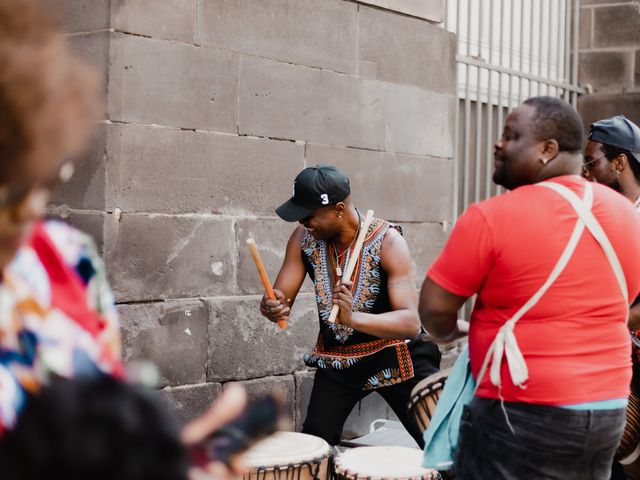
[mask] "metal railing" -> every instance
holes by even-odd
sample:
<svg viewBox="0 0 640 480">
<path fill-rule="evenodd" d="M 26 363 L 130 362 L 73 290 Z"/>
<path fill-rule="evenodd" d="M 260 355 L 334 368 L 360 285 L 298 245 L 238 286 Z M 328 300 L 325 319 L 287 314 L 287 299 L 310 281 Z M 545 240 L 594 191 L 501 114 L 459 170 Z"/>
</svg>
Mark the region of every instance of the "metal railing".
<svg viewBox="0 0 640 480">
<path fill-rule="evenodd" d="M 454 176 L 452 217 L 454 221 L 471 204 L 501 192 L 492 182 L 493 158 L 493 145 L 502 130 L 504 119 L 510 110 L 530 96 L 548 95 L 562 98 L 576 106 L 578 95 L 585 92 L 578 84 L 579 0 L 447 0 L 444 28 L 457 34 L 457 89 L 459 101 L 455 114 Z"/>
</svg>

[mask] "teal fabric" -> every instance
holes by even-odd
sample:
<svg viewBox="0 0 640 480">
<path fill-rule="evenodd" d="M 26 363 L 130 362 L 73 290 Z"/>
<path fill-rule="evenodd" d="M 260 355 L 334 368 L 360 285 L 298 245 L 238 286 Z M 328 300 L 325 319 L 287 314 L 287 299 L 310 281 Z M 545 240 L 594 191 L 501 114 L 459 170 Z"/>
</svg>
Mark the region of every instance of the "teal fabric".
<svg viewBox="0 0 640 480">
<path fill-rule="evenodd" d="M 617 398 L 608 400 L 589 402 L 584 403 L 569 405 L 563 405 L 559 407 L 574 410 L 605 410 L 626 408 L 628 402 L 628 398 Z"/>
<path fill-rule="evenodd" d="M 463 407 L 472 399 L 475 387 L 475 381 L 472 375 L 469 362 L 468 347 L 465 347 L 454 364 L 438 402 L 437 407 L 429 426 L 424 435 L 425 445 L 423 461 L 422 465 L 427 468 L 442 470 L 448 470 L 452 468 L 455 456 Z"/>
</svg>

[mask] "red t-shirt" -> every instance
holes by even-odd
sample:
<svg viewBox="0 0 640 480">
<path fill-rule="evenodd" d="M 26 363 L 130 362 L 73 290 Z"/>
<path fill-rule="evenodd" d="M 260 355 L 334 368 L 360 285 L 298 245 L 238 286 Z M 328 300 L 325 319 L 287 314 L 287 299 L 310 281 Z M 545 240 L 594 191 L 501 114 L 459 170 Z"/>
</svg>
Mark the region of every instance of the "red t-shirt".
<svg viewBox="0 0 640 480">
<path fill-rule="evenodd" d="M 586 228 L 571 259 L 559 277 L 539 301 L 515 326 L 515 335 L 528 367 L 529 378 L 524 389 L 513 385 L 504 358 L 501 367 L 502 396 L 505 400 L 550 405 L 564 405 L 628 397 L 631 377 L 630 341 L 626 323 L 628 309 L 612 269 L 602 249 Z M 457 222 L 445 247 L 428 272 L 429 278 L 451 293 L 463 296 L 478 295 L 471 317 L 469 339 L 469 351 L 472 370 L 476 379 L 488 349 L 499 329 L 545 282 L 565 247 L 577 220 L 577 214 L 563 197 L 548 188 L 528 185 L 469 207 Z M 594 192 L 593 212 L 612 244 L 624 271 L 630 302 L 640 291 L 640 219 L 631 202 L 604 185 L 592 184 Z M 551 180 L 568 187 L 583 198 L 585 180 L 578 176 L 562 176 Z M 487 371 L 478 392 L 480 397 L 499 398 L 498 388 L 492 385 Z"/>
</svg>

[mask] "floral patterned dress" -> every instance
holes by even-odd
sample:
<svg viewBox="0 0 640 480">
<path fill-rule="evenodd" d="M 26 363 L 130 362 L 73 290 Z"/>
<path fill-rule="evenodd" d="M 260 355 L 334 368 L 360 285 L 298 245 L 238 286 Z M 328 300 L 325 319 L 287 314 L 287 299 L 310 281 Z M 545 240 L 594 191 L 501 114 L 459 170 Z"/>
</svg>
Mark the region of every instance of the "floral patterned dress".
<svg viewBox="0 0 640 480">
<path fill-rule="evenodd" d="M 107 281 L 102 261 L 98 255 L 90 237 L 61 222 L 50 221 L 38 224 L 27 243 L 21 247 L 16 256 L 2 274 L 0 285 L 0 432 L 13 426 L 25 400 L 25 393 L 35 391 L 54 376 L 69 377 L 89 374 L 99 371 L 122 376 L 120 331 L 113 297 Z"/>
</svg>

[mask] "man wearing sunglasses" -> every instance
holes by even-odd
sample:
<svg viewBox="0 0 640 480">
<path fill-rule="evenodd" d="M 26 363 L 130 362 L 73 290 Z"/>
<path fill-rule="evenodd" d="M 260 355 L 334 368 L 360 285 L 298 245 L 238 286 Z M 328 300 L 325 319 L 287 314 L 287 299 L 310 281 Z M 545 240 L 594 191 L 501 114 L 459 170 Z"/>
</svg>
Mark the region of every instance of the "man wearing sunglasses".
<svg viewBox="0 0 640 480">
<path fill-rule="evenodd" d="M 640 128 L 622 115 L 612 117 L 598 121 L 590 125 L 590 130 L 585 148 L 582 173 L 585 178 L 595 182 L 604 184 L 617 191 L 629 199 L 640 213 Z M 629 311 L 628 325 L 633 343 L 633 364 L 632 395 L 640 399 L 640 329 L 640 296 L 633 303 Z M 631 400 L 627 412 L 627 429 L 633 429 L 634 417 L 640 413 L 637 409 L 638 402 Z M 614 461 L 611 480 L 619 480 L 627 478 L 621 471 L 624 467 L 619 463 Z M 624 461 L 625 453 L 620 448 L 616 455 L 616 459 Z"/>
<path fill-rule="evenodd" d="M 634 123 L 621 115 L 594 122 L 591 126 L 584 154 L 583 176 L 590 180 L 607 185 L 622 194 L 635 204 L 636 209 L 640 209 L 640 128 Z"/>
</svg>

